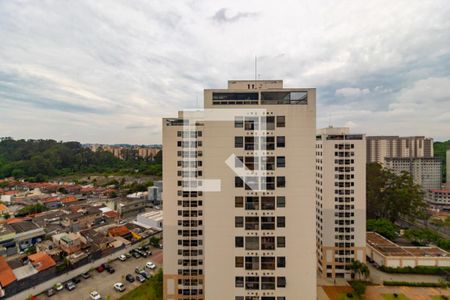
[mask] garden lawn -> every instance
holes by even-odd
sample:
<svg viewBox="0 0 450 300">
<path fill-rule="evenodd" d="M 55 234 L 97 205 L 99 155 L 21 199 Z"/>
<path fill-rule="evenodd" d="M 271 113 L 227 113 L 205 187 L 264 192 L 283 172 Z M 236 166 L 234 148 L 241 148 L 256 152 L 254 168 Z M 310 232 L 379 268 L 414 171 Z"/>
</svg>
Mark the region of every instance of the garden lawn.
<svg viewBox="0 0 450 300">
<path fill-rule="evenodd" d="M 384 299 L 387 300 L 409 300 L 409 298 L 408 298 L 403 294 L 398 294 L 397 293 L 398 297 L 394 297 L 394 295 L 392 294 L 383 294 Z"/>
</svg>

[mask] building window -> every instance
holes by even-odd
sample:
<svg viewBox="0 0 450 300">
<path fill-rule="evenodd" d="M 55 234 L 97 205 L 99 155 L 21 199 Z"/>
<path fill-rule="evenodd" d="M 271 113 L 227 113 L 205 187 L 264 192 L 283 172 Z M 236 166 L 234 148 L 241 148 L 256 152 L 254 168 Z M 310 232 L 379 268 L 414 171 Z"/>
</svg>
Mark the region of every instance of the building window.
<svg viewBox="0 0 450 300">
<path fill-rule="evenodd" d="M 236 118 L 235 116 L 235 128 L 243 128 L 243 117 L 241 117 L 237 116 Z"/>
<path fill-rule="evenodd" d="M 259 250 L 259 237 L 254 237 L 252 236 L 248 237 L 249 236 L 245 237 L 245 250 Z"/>
<path fill-rule="evenodd" d="M 274 130 L 275 128 L 275 118 L 272 116 L 268 116 L 266 117 L 262 117 L 263 122 L 267 123 L 265 124 L 266 126 L 265 130 Z"/>
<path fill-rule="evenodd" d="M 277 127 L 285 127 L 285 116 L 277 116 L 276 120 L 277 122 Z"/>
<path fill-rule="evenodd" d="M 236 257 L 235 258 L 235 267 L 238 268 L 242 268 L 244 265 L 244 257 L 240 256 Z"/>
<path fill-rule="evenodd" d="M 246 197 L 245 209 L 248 210 L 258 210 L 259 208 L 259 198 L 260 197 L 255 196 L 251 197 Z"/>
<path fill-rule="evenodd" d="M 264 290 L 275 290 L 275 277 L 268 277 L 264 276 L 262 277 L 261 278 L 261 289 Z"/>
<path fill-rule="evenodd" d="M 286 243 L 285 241 L 285 237 L 281 236 L 280 236 L 278 237 L 277 238 L 277 247 L 281 248 L 285 248 Z"/>
<path fill-rule="evenodd" d="M 248 230 L 259 230 L 259 217 L 245 217 L 245 229 Z"/>
<path fill-rule="evenodd" d="M 286 227 L 285 226 L 285 218 L 284 216 L 281 216 L 277 217 L 277 227 L 282 228 Z"/>
<path fill-rule="evenodd" d="M 235 179 L 235 187 L 243 187 L 244 185 L 244 183 L 241 177 L 236 176 Z"/>
<path fill-rule="evenodd" d="M 244 223 L 243 217 L 236 216 L 235 219 L 235 227 L 238 228 L 242 228 Z"/>
<path fill-rule="evenodd" d="M 282 288 L 286 287 L 286 280 L 284 276 L 279 276 L 281 277 L 277 277 L 277 287 L 284 287 Z"/>
<path fill-rule="evenodd" d="M 235 237 L 235 246 L 236 248 L 240 248 L 244 247 L 244 238 L 242 237 Z"/>
<path fill-rule="evenodd" d="M 285 146 L 285 137 L 283 136 L 277 136 L 276 141 L 277 139 L 277 147 L 280 148 L 284 148 Z"/>
<path fill-rule="evenodd" d="M 243 146 L 244 142 L 243 144 L 244 138 L 241 136 L 235 136 L 234 138 L 235 148 L 243 148 Z"/>
<path fill-rule="evenodd" d="M 258 130 L 259 126 L 258 125 L 258 118 L 256 117 L 246 117 L 245 120 L 244 124 L 245 126 L 245 130 Z"/>
<path fill-rule="evenodd" d="M 280 168 L 284 168 L 285 166 L 285 156 L 278 156 L 277 159 L 277 167 Z"/>
<path fill-rule="evenodd" d="M 275 208 L 275 198 L 273 197 L 261 197 L 261 209 L 266 210 L 274 210 Z"/>
<path fill-rule="evenodd" d="M 245 159 L 241 156 L 235 156 L 235 167 L 238 168 L 242 168 L 243 166 L 243 159 Z"/>
<path fill-rule="evenodd" d="M 245 257 L 245 270 L 259 270 L 259 257 L 257 256 L 249 256 Z"/>
<path fill-rule="evenodd" d="M 264 270 L 274 270 L 275 268 L 275 257 L 261 257 L 261 269 Z"/>
<path fill-rule="evenodd" d="M 243 197 L 235 197 L 235 207 L 238 208 L 242 208 L 243 206 Z"/>
<path fill-rule="evenodd" d="M 275 237 L 270 237 L 264 236 L 266 237 L 261 237 L 261 249 L 264 250 L 275 250 Z"/>
<path fill-rule="evenodd" d="M 284 257 L 277 257 L 277 267 L 280 268 L 285 268 L 286 264 L 286 258 Z"/>
<path fill-rule="evenodd" d="M 277 179 L 277 187 L 285 187 L 286 183 L 285 181 L 285 177 L 283 176 L 278 176 Z"/>
<path fill-rule="evenodd" d="M 244 277 L 237 276 L 236 278 L 235 276 L 235 287 L 240 287 L 238 288 L 244 287 Z"/>
<path fill-rule="evenodd" d="M 255 276 L 247 276 L 245 279 L 245 288 L 248 290 L 258 290 L 259 288 L 259 277 Z"/>
<path fill-rule="evenodd" d="M 284 208 L 285 206 L 285 197 L 283 196 L 278 196 L 277 199 L 277 207 L 280 208 Z"/>
</svg>

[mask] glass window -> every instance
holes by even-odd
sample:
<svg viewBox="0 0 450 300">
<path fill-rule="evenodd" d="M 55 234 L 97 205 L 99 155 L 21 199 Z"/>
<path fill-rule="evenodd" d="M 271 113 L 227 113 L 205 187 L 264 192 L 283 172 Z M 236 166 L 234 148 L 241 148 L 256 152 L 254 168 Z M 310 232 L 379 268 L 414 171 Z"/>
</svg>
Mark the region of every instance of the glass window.
<svg viewBox="0 0 450 300">
<path fill-rule="evenodd" d="M 259 237 L 250 236 L 246 236 L 248 237 L 245 237 L 245 250 L 259 250 Z"/>
<path fill-rule="evenodd" d="M 278 176 L 277 179 L 277 187 L 285 187 L 286 183 L 285 181 L 285 177 L 283 176 Z"/>
<path fill-rule="evenodd" d="M 237 276 L 239 277 L 235 277 L 235 287 L 244 287 L 244 277 L 243 277 Z"/>
<path fill-rule="evenodd" d="M 277 136 L 277 147 L 280 148 L 284 148 L 285 146 L 285 137 L 283 136 Z"/>
<path fill-rule="evenodd" d="M 277 116 L 277 127 L 285 127 L 285 116 Z"/>
<path fill-rule="evenodd" d="M 275 128 L 275 117 L 273 116 L 269 116 L 265 117 L 262 117 L 262 122 L 266 122 L 265 123 L 265 130 L 274 130 Z M 264 129 L 264 128 L 260 128 L 263 129 Z"/>
<path fill-rule="evenodd" d="M 285 238 L 286 237 L 280 236 L 278 237 L 277 238 L 277 247 L 284 248 L 285 248 L 285 243 L 286 245 Z"/>
<path fill-rule="evenodd" d="M 244 241 L 243 237 L 235 237 L 235 247 L 238 248 L 242 248 L 244 245 Z"/>
<path fill-rule="evenodd" d="M 275 208 L 275 197 L 261 197 L 261 209 L 266 210 L 274 210 Z"/>
<path fill-rule="evenodd" d="M 284 228 L 285 226 L 285 217 L 283 216 L 278 216 L 277 219 L 277 227 Z"/>
<path fill-rule="evenodd" d="M 244 185 L 244 183 L 241 177 L 236 176 L 235 179 L 235 187 L 243 187 Z"/>
<path fill-rule="evenodd" d="M 284 276 L 279 276 L 281 277 L 277 277 L 277 287 L 286 287 L 286 280 Z"/>
<path fill-rule="evenodd" d="M 248 230 L 259 230 L 259 217 L 245 217 L 245 229 Z"/>
<path fill-rule="evenodd" d="M 235 119 L 235 128 L 243 128 L 243 123 L 244 125 L 243 118 L 243 117 L 236 116 Z"/>
<path fill-rule="evenodd" d="M 277 267 L 280 268 L 285 268 L 286 264 L 286 258 L 284 257 L 277 257 Z"/>
<path fill-rule="evenodd" d="M 279 208 L 283 208 L 285 207 L 285 203 L 286 201 L 284 196 L 278 196 L 277 199 L 277 207 Z"/>
<path fill-rule="evenodd" d="M 264 236 L 266 237 L 261 237 L 261 249 L 264 250 L 275 250 L 275 239 L 274 237 L 270 237 Z"/>
<path fill-rule="evenodd" d="M 258 210 L 259 208 L 259 197 L 255 196 L 251 197 L 246 197 L 246 201 L 245 206 L 246 210 Z"/>
<path fill-rule="evenodd" d="M 246 257 L 245 258 L 245 269 L 248 270 L 259 270 L 259 257 L 257 256 L 248 256 Z"/>
<path fill-rule="evenodd" d="M 243 148 L 243 144 L 244 138 L 241 136 L 236 136 L 234 137 L 235 141 L 235 148 Z"/>
<path fill-rule="evenodd" d="M 243 206 L 243 197 L 235 197 L 235 207 L 238 208 L 242 208 Z"/>
<path fill-rule="evenodd" d="M 277 156 L 277 167 L 280 168 L 284 168 L 285 166 L 285 156 Z"/>
<path fill-rule="evenodd" d="M 238 168 L 242 168 L 243 166 L 243 157 L 241 156 L 235 156 L 235 167 Z"/>
<path fill-rule="evenodd" d="M 262 276 L 261 279 L 261 289 L 264 290 L 275 290 L 275 277 L 270 277 Z"/>
<path fill-rule="evenodd" d="M 235 267 L 238 268 L 242 268 L 244 265 L 244 257 L 240 256 L 236 257 L 235 258 Z"/>
<path fill-rule="evenodd" d="M 275 268 L 275 257 L 261 257 L 261 269 L 264 270 L 274 270 Z"/>
<path fill-rule="evenodd" d="M 243 217 L 239 216 L 236 216 L 235 219 L 235 227 L 238 228 L 242 228 L 244 223 L 244 221 Z"/>
</svg>

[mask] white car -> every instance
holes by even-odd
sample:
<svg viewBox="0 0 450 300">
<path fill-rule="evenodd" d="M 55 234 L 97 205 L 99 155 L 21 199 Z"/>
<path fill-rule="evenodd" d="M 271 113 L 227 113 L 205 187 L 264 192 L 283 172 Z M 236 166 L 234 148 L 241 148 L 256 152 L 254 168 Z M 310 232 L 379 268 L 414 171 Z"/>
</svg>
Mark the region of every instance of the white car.
<svg viewBox="0 0 450 300">
<path fill-rule="evenodd" d="M 98 300 L 102 299 L 101 295 L 96 291 L 92 291 L 91 293 L 90 291 L 90 299 L 94 300 Z"/>
<path fill-rule="evenodd" d="M 128 258 L 124 255 L 121 255 L 117 258 L 121 261 L 124 261 Z"/>
<path fill-rule="evenodd" d="M 60 283 L 56 283 L 58 284 L 55 284 L 54 288 L 58 291 L 60 291 L 65 287 Z"/>
<path fill-rule="evenodd" d="M 122 292 L 125 291 L 125 287 L 123 283 L 119 282 L 118 282 L 113 285 L 115 290 L 120 291 L 118 292 Z"/>
<path fill-rule="evenodd" d="M 152 262 L 150 261 L 146 263 L 146 267 L 152 270 L 156 268 L 156 265 Z"/>
</svg>

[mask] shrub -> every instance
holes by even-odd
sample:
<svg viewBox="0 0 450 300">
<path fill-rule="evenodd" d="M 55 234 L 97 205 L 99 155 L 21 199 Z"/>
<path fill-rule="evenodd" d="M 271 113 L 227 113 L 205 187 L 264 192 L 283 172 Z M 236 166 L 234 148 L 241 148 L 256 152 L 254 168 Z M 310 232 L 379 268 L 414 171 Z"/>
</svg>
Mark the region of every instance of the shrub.
<svg viewBox="0 0 450 300">
<path fill-rule="evenodd" d="M 400 286 L 419 287 L 442 287 L 442 283 L 428 282 L 414 282 L 394 281 L 383 281 L 383 285 L 388 286 Z M 446 286 L 449 286 L 449 282 L 446 282 Z"/>
</svg>

